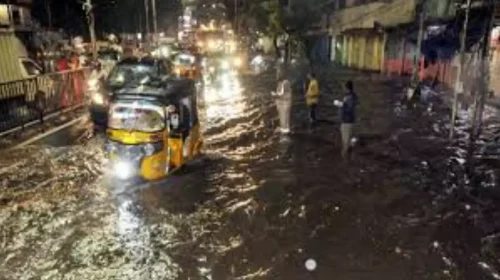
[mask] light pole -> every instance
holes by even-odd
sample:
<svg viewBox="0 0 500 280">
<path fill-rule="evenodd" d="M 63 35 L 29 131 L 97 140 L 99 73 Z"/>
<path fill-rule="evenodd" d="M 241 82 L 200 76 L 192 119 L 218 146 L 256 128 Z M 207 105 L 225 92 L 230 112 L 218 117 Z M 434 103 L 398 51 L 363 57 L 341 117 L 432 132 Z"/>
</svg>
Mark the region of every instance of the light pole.
<svg viewBox="0 0 500 280">
<path fill-rule="evenodd" d="M 146 35 L 146 41 L 149 41 L 150 28 L 149 23 L 149 0 L 144 0 L 145 10 L 145 17 Z"/>
<path fill-rule="evenodd" d="M 52 19 L 51 4 L 52 0 L 46 0 L 46 8 L 48 23 L 49 29 L 52 29 Z"/>
<path fill-rule="evenodd" d="M 412 81 L 412 85 L 416 87 L 419 82 L 419 69 L 422 43 L 424 35 L 425 19 L 426 18 L 425 11 L 425 0 L 420 0 L 419 7 L 420 8 L 419 15 L 419 28 L 417 42 L 415 57 L 413 63 Z"/>
<path fill-rule="evenodd" d="M 150 0 L 152 1 L 152 5 L 153 21 L 153 25 L 154 39 L 155 43 L 157 42 L 158 30 L 158 25 L 156 5 L 156 0 Z"/>
<path fill-rule="evenodd" d="M 235 32 L 237 36 L 239 33 L 238 15 L 238 0 L 234 0 L 234 10 L 235 26 Z"/>
<path fill-rule="evenodd" d="M 471 8 L 472 0 L 467 0 L 464 23 L 463 24 L 460 40 L 460 44 L 459 63 L 456 75 L 456 78 L 454 90 L 454 95 L 452 109 L 451 123 L 450 124 L 449 139 L 453 140 L 454 137 L 455 121 L 456 123 L 458 104 L 458 97 L 459 91 L 463 89 L 463 69 L 465 62 L 465 51 L 466 47 L 467 31 L 470 13 Z"/>
<path fill-rule="evenodd" d="M 85 0 L 87 1 L 83 3 L 83 8 L 86 13 L 86 15 L 89 27 L 89 32 L 91 39 L 91 46 L 92 50 L 93 60 L 97 60 L 97 51 L 96 44 L 95 23 L 95 19 L 93 13 L 93 8 L 92 0 Z"/>
</svg>

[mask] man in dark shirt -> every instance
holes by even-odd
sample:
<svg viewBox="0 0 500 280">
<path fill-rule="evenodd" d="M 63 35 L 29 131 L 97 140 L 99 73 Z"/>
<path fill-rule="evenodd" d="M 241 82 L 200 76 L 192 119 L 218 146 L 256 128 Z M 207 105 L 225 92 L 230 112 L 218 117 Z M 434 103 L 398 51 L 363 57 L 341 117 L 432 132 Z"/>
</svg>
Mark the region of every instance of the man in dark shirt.
<svg viewBox="0 0 500 280">
<path fill-rule="evenodd" d="M 356 94 L 353 89 L 353 85 L 352 81 L 347 81 L 345 87 L 347 92 L 344 97 L 343 101 L 337 101 L 336 99 L 335 105 L 340 107 L 340 112 L 341 124 L 340 129 L 342 141 L 342 150 L 341 154 L 343 158 L 347 158 L 351 144 L 353 126 L 356 120 L 356 107 L 358 103 L 358 99 Z"/>
</svg>

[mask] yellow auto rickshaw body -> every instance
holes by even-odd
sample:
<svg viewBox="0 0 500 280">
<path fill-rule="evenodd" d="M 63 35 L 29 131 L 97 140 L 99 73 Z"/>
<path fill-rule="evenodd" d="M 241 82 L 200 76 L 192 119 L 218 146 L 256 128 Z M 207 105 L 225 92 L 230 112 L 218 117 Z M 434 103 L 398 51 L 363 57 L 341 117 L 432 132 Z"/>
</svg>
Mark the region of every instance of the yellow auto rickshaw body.
<svg viewBox="0 0 500 280">
<path fill-rule="evenodd" d="M 142 89 L 139 94 L 130 92 L 123 94 L 127 89 L 121 90 L 122 94 L 115 98 L 110 108 L 107 132 L 106 153 L 109 159 L 110 169 L 114 177 L 122 180 L 126 180 L 139 177 L 147 181 L 156 181 L 164 178 L 200 154 L 203 142 L 201 135 L 197 112 L 196 91 L 193 83 L 186 83 L 187 87 L 174 87 L 169 92 L 165 89 L 161 89 L 154 92 Z"/>
</svg>

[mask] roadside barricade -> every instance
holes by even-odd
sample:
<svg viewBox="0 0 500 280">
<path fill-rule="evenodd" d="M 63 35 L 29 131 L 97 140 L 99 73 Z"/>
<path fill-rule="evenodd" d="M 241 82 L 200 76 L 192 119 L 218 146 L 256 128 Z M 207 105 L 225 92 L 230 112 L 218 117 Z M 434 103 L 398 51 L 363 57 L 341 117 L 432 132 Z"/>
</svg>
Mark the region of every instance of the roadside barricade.
<svg viewBox="0 0 500 280">
<path fill-rule="evenodd" d="M 90 73 L 90 69 L 86 68 L 69 71 L 44 74 L 32 78 L 4 83 L 0 84 L 0 136 L 4 135 L 17 130 L 22 130 L 26 127 L 36 123 L 42 123 L 51 116 L 62 112 L 75 109 L 84 105 L 85 101 L 85 94 L 87 86 L 87 78 Z"/>
</svg>

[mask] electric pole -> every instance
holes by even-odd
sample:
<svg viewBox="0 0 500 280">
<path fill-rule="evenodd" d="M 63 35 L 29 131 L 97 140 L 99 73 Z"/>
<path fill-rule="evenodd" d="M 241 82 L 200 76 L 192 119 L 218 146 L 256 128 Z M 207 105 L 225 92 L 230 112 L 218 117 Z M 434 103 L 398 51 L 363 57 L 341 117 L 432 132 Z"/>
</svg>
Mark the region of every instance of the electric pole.
<svg viewBox="0 0 500 280">
<path fill-rule="evenodd" d="M 481 46 L 481 49 L 479 65 L 479 74 L 476 78 L 477 80 L 478 88 L 474 97 L 474 104 L 472 124 L 470 135 L 470 142 L 472 145 L 480 134 L 482 123 L 483 112 L 489 88 L 489 63 L 490 33 L 492 28 L 495 12 L 494 14 L 495 7 L 493 1 L 491 0 L 488 2 L 491 14 L 486 18 Z"/>
<path fill-rule="evenodd" d="M 49 29 L 52 29 L 52 17 L 51 4 L 52 0 L 46 0 L 46 8 L 48 23 Z"/>
<path fill-rule="evenodd" d="M 91 40 L 91 44 L 93 59 L 94 61 L 98 59 L 96 42 L 95 25 L 95 19 L 93 13 L 93 8 L 92 0 L 85 0 L 87 1 L 83 3 L 83 8 L 86 13 L 89 28 L 89 32 Z"/>
<path fill-rule="evenodd" d="M 451 141 L 454 137 L 454 132 L 456 119 L 457 115 L 458 105 L 458 95 L 460 91 L 464 89 L 463 84 L 463 75 L 462 73 L 465 62 L 465 55 L 467 32 L 470 12 L 472 0 L 467 0 L 464 23 L 463 24 L 460 41 L 459 64 L 456 75 L 456 79 L 454 87 L 454 94 L 453 103 L 449 135 L 449 138 Z"/>
<path fill-rule="evenodd" d="M 152 5 L 153 21 L 153 26 L 154 38 L 154 42 L 157 43 L 158 35 L 158 22 L 157 15 L 156 4 L 156 0 L 150 0 L 152 1 Z"/>
<path fill-rule="evenodd" d="M 238 0 L 234 0 L 234 14 L 235 24 L 234 28 L 235 26 L 235 32 L 237 36 L 239 32 L 238 15 Z"/>
<path fill-rule="evenodd" d="M 419 11 L 419 28 L 417 42 L 415 57 L 413 62 L 412 83 L 411 81 L 412 86 L 416 88 L 419 82 L 419 68 L 421 53 L 421 48 L 424 35 L 425 15 L 425 0 L 420 0 L 419 7 L 418 5 Z"/>
<path fill-rule="evenodd" d="M 146 36 L 146 41 L 149 42 L 150 29 L 149 22 L 149 0 L 144 0 L 145 10 L 145 18 Z"/>
</svg>

